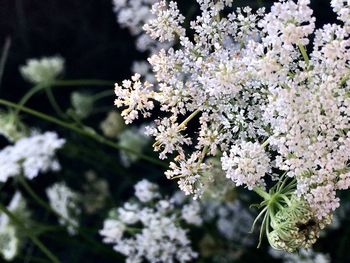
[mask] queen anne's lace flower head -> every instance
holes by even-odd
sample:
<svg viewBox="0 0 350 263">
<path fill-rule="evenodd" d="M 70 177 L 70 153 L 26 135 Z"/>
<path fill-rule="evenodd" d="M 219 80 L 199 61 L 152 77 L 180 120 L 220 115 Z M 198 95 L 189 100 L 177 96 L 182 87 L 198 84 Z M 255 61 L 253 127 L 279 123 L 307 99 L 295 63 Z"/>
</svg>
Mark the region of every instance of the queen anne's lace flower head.
<svg viewBox="0 0 350 263">
<path fill-rule="evenodd" d="M 11 177 L 22 175 L 28 179 L 32 179 L 39 175 L 39 173 L 44 173 L 50 171 L 57 171 L 61 168 L 55 157 L 55 154 L 57 150 L 63 147 L 65 140 L 63 139 L 59 139 L 57 134 L 53 132 L 47 132 L 43 134 L 32 134 L 31 136 L 20 139 L 13 145 L 6 147 L 0 151 L 0 167 L 3 167 L 0 171 L 0 182 L 6 182 Z"/>
<path fill-rule="evenodd" d="M 63 58 L 58 56 L 53 57 L 44 57 L 40 59 L 28 59 L 26 65 L 20 67 L 20 71 L 23 77 L 30 82 L 34 84 L 49 84 L 56 79 L 59 75 L 63 73 L 64 67 L 65 62 Z"/>
<path fill-rule="evenodd" d="M 211 157 L 221 158 L 222 169 L 235 184 L 247 186 L 252 191 L 271 181 L 280 180 L 283 174 L 297 182 L 289 190 L 300 199 L 318 222 L 329 219 L 331 214 L 339 205 L 338 190 L 349 189 L 350 131 L 350 26 L 349 22 L 350 6 L 348 1 L 332 0 L 331 4 L 339 19 L 339 24 L 327 24 L 317 30 L 309 0 L 283 0 L 275 2 L 267 14 L 262 9 L 255 13 L 249 8 L 242 8 L 230 13 L 223 10 L 232 5 L 231 1 L 210 1 L 198 0 L 201 12 L 190 24 L 191 37 L 187 36 L 183 25 L 183 18 L 175 4 L 162 1 L 153 6 L 154 17 L 145 27 L 149 35 L 159 39 L 177 41 L 177 45 L 159 50 L 149 58 L 157 83 L 152 91 L 147 83 L 143 85 L 139 76 L 117 87 L 117 106 L 125 108 L 124 118 L 127 124 L 138 118 L 140 113 L 148 117 L 157 101 L 164 116 L 148 131 L 156 140 L 153 148 L 160 153 L 160 158 L 165 159 L 171 155 L 175 156 L 166 175 L 169 179 L 178 179 L 179 186 L 185 193 L 199 197 L 203 192 L 203 177 L 211 167 L 205 161 Z M 280 235 L 272 234 L 276 243 Z M 286 245 L 294 248 L 303 243 Z M 309 236 L 310 245 L 314 240 Z"/>
<path fill-rule="evenodd" d="M 64 183 L 56 183 L 50 187 L 46 189 L 46 191 L 50 204 L 51 208 L 56 212 L 59 218 L 59 223 L 62 225 L 67 227 L 69 234 L 73 235 L 77 233 L 77 229 L 79 226 L 79 214 L 82 213 L 78 203 L 80 198 L 79 194 L 78 194 L 71 189 Z"/>
<path fill-rule="evenodd" d="M 197 257 L 197 253 L 192 250 L 190 242 L 187 235 L 188 230 L 182 227 L 180 223 L 184 220 L 189 224 L 199 225 L 202 221 L 197 214 L 198 210 L 187 209 L 183 210 L 180 217 L 176 209 L 176 205 L 172 199 L 164 198 L 163 200 L 158 190 L 158 186 L 145 180 L 143 180 L 135 185 L 135 193 L 137 200 L 126 202 L 123 206 L 111 211 L 110 217 L 104 221 L 104 225 L 100 233 L 103 237 L 103 242 L 113 244 L 114 250 L 126 256 L 126 262 L 140 262 L 144 261 L 151 262 L 190 262 Z"/>
</svg>

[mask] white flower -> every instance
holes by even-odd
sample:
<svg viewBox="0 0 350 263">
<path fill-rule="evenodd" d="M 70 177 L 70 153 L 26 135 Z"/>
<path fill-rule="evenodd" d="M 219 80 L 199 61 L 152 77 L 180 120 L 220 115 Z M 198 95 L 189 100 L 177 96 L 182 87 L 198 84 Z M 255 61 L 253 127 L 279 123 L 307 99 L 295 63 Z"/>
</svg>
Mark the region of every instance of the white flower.
<svg viewBox="0 0 350 263">
<path fill-rule="evenodd" d="M 114 102 L 116 106 L 121 107 L 127 106 L 127 107 L 121 114 L 125 119 L 127 125 L 132 122 L 139 117 L 138 111 L 141 111 L 144 117 L 151 115 L 147 112 L 153 109 L 154 105 L 152 101 L 150 101 L 152 90 L 151 91 L 152 84 L 146 81 L 143 85 L 140 81 L 141 74 L 136 74 L 132 77 L 132 81 L 123 80 L 122 87 L 115 83 L 115 93 L 118 98 Z"/>
<path fill-rule="evenodd" d="M 79 217 L 81 210 L 78 204 L 80 198 L 79 195 L 68 187 L 67 187 L 65 183 L 56 183 L 50 187 L 46 189 L 46 191 L 50 204 L 51 208 L 58 214 L 59 218 L 59 223 L 67 227 L 67 231 L 72 235 L 76 234 L 79 226 Z"/>
<path fill-rule="evenodd" d="M 201 226 L 203 221 L 201 216 L 200 215 L 201 208 L 198 202 L 197 202 L 194 201 L 187 205 L 184 205 L 181 211 L 181 215 L 182 217 L 188 224 L 192 224 L 197 226 Z"/>
<path fill-rule="evenodd" d="M 163 0 L 154 4 L 152 7 L 152 14 L 156 15 L 156 18 L 149 21 L 143 28 L 153 39 L 159 38 L 160 42 L 166 41 L 170 41 L 174 40 L 175 36 L 183 36 L 185 33 L 185 29 L 180 26 L 184 21 L 184 17 L 181 15 L 179 10 L 178 10 L 176 2 L 171 1 L 168 6 L 166 1 Z"/>
<path fill-rule="evenodd" d="M 142 30 L 143 25 L 147 23 L 150 19 L 154 18 L 153 14 L 151 13 L 152 5 L 158 1 L 156 0 L 113 0 L 114 7 L 114 11 L 117 16 L 117 21 L 120 26 L 129 30 L 131 34 L 137 37 L 136 42 L 136 48 L 140 51 L 150 51 L 157 50 L 161 45 L 160 45 L 146 34 Z"/>
<path fill-rule="evenodd" d="M 159 195 L 157 191 L 158 191 L 158 186 L 144 179 L 143 179 L 134 186 L 135 190 L 135 195 L 140 201 L 144 203 L 154 200 Z"/>
<path fill-rule="evenodd" d="M 209 169 L 205 161 L 211 157 L 221 157 L 222 168 L 235 184 L 245 186 L 249 189 L 264 185 L 265 179 L 277 180 L 284 174 L 296 180 L 296 194 L 308 202 L 314 216 L 328 218 L 339 205 L 338 191 L 350 188 L 349 170 L 350 150 L 350 71 L 349 67 L 350 55 L 350 1 L 332 0 L 331 5 L 342 23 L 325 25 L 317 30 L 309 0 L 282 0 L 273 4 L 271 11 L 265 14 L 261 9 L 254 14 L 250 8 L 238 9 L 234 12 L 223 12 L 226 6 L 232 6 L 232 1 L 216 1 L 198 0 L 200 12 L 190 24 L 192 32 L 188 37 L 181 27 L 183 20 L 175 4 L 162 1 L 154 5 L 153 10 L 156 17 L 145 26 L 148 33 L 161 41 L 168 40 L 176 41 L 172 48 L 165 48 L 151 54 L 149 61 L 158 84 L 151 93 L 147 87 L 143 90 L 141 82 L 136 78 L 136 90 L 131 81 L 126 81 L 124 87 L 119 87 L 117 94 L 118 106 L 126 107 L 125 119 L 128 123 L 145 112 L 147 103 L 152 101 L 152 107 L 159 103 L 163 118 L 155 120 L 155 126 L 148 131 L 156 140 L 154 148 L 163 160 L 173 153 L 175 157 L 165 175 L 170 179 L 178 179 L 179 187 L 187 194 L 192 194 L 196 198 L 201 196 L 204 188 L 203 177 Z M 128 101 L 127 96 L 137 96 Z M 265 140 L 264 147 L 259 144 Z"/>
<path fill-rule="evenodd" d="M 65 62 L 63 58 L 58 56 L 53 57 L 44 57 L 40 59 L 31 59 L 27 60 L 26 65 L 20 67 L 20 71 L 23 77 L 30 82 L 34 84 L 42 84 L 46 85 L 55 80 L 64 70 L 64 66 Z"/>
<path fill-rule="evenodd" d="M 99 231 L 99 234 L 104 237 L 103 240 L 103 242 L 108 243 L 115 243 L 119 242 L 122 238 L 123 234 L 125 230 L 125 225 L 120 222 L 120 221 L 112 219 L 108 219 L 104 221 L 103 229 Z"/>
<path fill-rule="evenodd" d="M 230 150 L 229 154 L 225 153 L 221 159 L 222 165 L 223 170 L 226 171 L 226 177 L 229 178 L 236 183 L 237 186 L 246 185 L 248 189 L 252 189 L 256 186 L 262 185 L 264 183 L 262 179 L 270 170 L 270 160 L 263 147 L 259 143 L 255 143 L 242 141 L 239 145 L 233 145 Z"/>
<path fill-rule="evenodd" d="M 143 180 L 135 185 L 135 194 L 137 198 L 135 202 L 126 202 L 123 206 L 113 210 L 109 218 L 105 220 L 103 229 L 100 232 L 104 242 L 113 244 L 114 250 L 122 254 L 126 257 L 126 261 L 131 263 L 147 261 L 148 262 L 190 262 L 197 257 L 197 253 L 192 250 L 190 242 L 187 235 L 188 230 L 184 229 L 181 225 L 182 221 L 178 211 L 173 202 L 166 198 L 162 199 L 157 186 L 145 180 Z M 191 223 L 197 224 L 200 219 L 195 215 L 198 205 L 193 212 L 190 207 L 187 207 L 186 215 Z"/>
<path fill-rule="evenodd" d="M 22 241 L 23 236 L 21 233 L 22 229 L 17 227 L 15 223 L 11 221 L 9 217 L 3 213 L 0 216 L 0 253 L 6 261 L 11 261 L 19 254 L 22 243 L 23 245 L 23 239 Z M 19 218 L 27 225 L 28 225 L 30 215 L 27 209 L 27 205 L 21 194 L 18 192 L 16 192 L 7 207 L 8 210 L 14 214 Z"/>
<path fill-rule="evenodd" d="M 55 159 L 55 152 L 62 147 L 66 141 L 62 139 L 59 139 L 57 134 L 53 132 L 47 132 L 43 134 L 34 134 L 28 137 L 20 139 L 12 146 L 8 146 L 0 151 L 0 182 L 6 182 L 11 177 L 17 176 L 23 174 L 27 179 L 32 179 L 40 174 L 38 173 L 44 173 L 50 171 L 58 171 L 60 168 L 59 162 Z"/>
</svg>

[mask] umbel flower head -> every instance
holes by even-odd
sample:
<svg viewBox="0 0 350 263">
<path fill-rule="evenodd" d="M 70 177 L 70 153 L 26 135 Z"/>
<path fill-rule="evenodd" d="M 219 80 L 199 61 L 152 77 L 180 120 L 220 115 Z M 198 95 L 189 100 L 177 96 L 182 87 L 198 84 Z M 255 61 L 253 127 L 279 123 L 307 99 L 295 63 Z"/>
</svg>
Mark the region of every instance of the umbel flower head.
<svg viewBox="0 0 350 263">
<path fill-rule="evenodd" d="M 64 70 L 64 66 L 65 62 L 63 58 L 59 56 L 55 56 L 53 57 L 44 57 L 40 59 L 31 59 L 27 60 L 26 65 L 20 67 L 20 72 L 24 79 L 34 84 L 48 84 L 57 78 Z"/>
</svg>

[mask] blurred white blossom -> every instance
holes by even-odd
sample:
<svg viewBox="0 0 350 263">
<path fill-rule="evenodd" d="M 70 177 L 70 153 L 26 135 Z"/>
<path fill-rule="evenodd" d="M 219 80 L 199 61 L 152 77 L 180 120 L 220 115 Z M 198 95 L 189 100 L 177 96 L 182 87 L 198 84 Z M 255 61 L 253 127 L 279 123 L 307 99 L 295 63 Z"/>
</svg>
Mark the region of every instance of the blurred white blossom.
<svg viewBox="0 0 350 263">
<path fill-rule="evenodd" d="M 47 85 L 58 78 L 64 71 L 65 61 L 62 57 L 58 56 L 52 57 L 44 57 L 40 59 L 27 59 L 26 64 L 20 67 L 20 72 L 23 78 L 30 82 L 34 84 L 40 84 Z"/>
<path fill-rule="evenodd" d="M 69 234 L 73 235 L 77 233 L 77 229 L 79 226 L 79 216 L 81 212 L 79 205 L 80 199 L 80 195 L 71 189 L 64 183 L 56 183 L 45 190 L 47 194 L 51 208 L 56 212 L 59 218 L 59 223 L 64 226 L 66 226 Z"/>
<path fill-rule="evenodd" d="M 9 217 L 3 213 L 0 216 L 0 253 L 5 261 L 12 261 L 19 253 L 24 240 L 23 241 L 22 229 L 18 227 L 15 223 L 11 221 Z M 9 211 L 22 220 L 24 224 L 28 226 L 30 214 L 25 201 L 20 193 L 16 192 L 14 195 L 7 208 Z"/>
<path fill-rule="evenodd" d="M 0 151 L 0 182 L 6 182 L 11 177 L 22 175 L 28 179 L 32 179 L 39 175 L 39 173 L 45 173 L 51 171 L 56 171 L 60 170 L 60 165 L 54 156 L 57 150 L 63 147 L 65 140 L 59 138 L 57 134 L 53 132 L 46 132 L 42 134 L 38 134 L 34 133 L 28 137 L 19 139 L 14 145 L 8 146 Z"/>
<path fill-rule="evenodd" d="M 182 219 L 177 216 L 175 204 L 167 198 L 162 198 L 159 192 L 156 192 L 157 186 L 145 180 L 143 180 L 135 185 L 135 193 L 138 201 L 134 201 L 126 202 L 123 206 L 111 211 L 110 217 L 104 221 L 104 225 L 100 233 L 103 237 L 103 242 L 113 244 L 114 250 L 126 256 L 126 262 L 142 262 L 145 260 L 152 263 L 161 262 L 190 262 L 197 257 L 197 253 L 192 250 L 190 241 L 187 235 L 188 231 L 179 224 Z M 193 217 L 192 213 L 185 217 L 188 218 Z M 187 211 L 189 214 L 193 211 Z M 147 201 L 152 200 L 152 202 Z"/>
</svg>

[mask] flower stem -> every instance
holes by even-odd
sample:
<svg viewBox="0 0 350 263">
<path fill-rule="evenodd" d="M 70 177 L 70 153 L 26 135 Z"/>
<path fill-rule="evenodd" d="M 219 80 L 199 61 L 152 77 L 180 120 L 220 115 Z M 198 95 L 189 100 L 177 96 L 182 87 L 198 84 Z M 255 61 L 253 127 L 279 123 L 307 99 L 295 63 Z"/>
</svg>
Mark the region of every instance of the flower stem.
<svg viewBox="0 0 350 263">
<path fill-rule="evenodd" d="M 58 115 L 62 117 L 66 115 L 65 114 L 59 105 L 54 95 L 51 87 L 46 87 L 45 91 L 46 91 L 47 96 L 51 105 Z"/>
<path fill-rule="evenodd" d="M 178 127 L 178 131 L 180 131 L 186 128 L 186 125 L 201 111 L 198 109 L 195 111 L 186 118 Z"/>
<path fill-rule="evenodd" d="M 93 100 L 96 101 L 102 99 L 106 97 L 112 96 L 115 93 L 111 90 L 104 90 L 106 91 L 102 91 L 93 95 L 92 96 Z"/>
<path fill-rule="evenodd" d="M 9 37 L 7 37 L 5 41 L 5 43 L 3 47 L 1 56 L 0 61 L 0 88 L 1 86 L 2 80 L 5 67 L 5 66 L 8 56 L 11 45 L 11 38 Z"/>
<path fill-rule="evenodd" d="M 258 187 L 254 187 L 256 188 L 253 188 L 254 193 L 255 192 L 265 200 L 269 200 L 271 197 L 269 194 L 262 189 Z"/>
<path fill-rule="evenodd" d="M 9 217 L 11 221 L 21 228 L 23 231 L 32 241 L 51 261 L 55 263 L 60 263 L 60 260 L 43 244 L 24 224 L 11 212 L 3 205 L 0 202 L 0 210 L 4 213 Z"/>
<path fill-rule="evenodd" d="M 52 82 L 48 83 L 44 85 L 43 84 L 39 84 L 35 86 L 26 93 L 22 98 L 19 103 L 19 105 L 24 106 L 29 100 L 32 97 L 37 93 L 43 89 L 52 87 L 57 86 L 110 86 L 114 85 L 114 82 L 110 81 L 100 80 L 96 80 L 82 79 L 80 80 L 56 80 Z M 16 115 L 18 115 L 21 110 L 20 108 L 16 111 Z M 55 105 L 51 103 L 53 107 L 57 107 Z"/>
<path fill-rule="evenodd" d="M 56 80 L 52 82 L 52 86 L 112 86 L 116 83 L 112 81 L 101 80 L 93 79 L 79 79 L 77 80 Z"/>
<path fill-rule="evenodd" d="M 307 66 L 308 68 L 310 63 L 309 57 L 305 48 L 303 45 L 298 45 L 300 51 L 302 55 Z"/>
<path fill-rule="evenodd" d="M 134 150 L 120 145 L 119 144 L 109 140 L 98 134 L 88 129 L 84 129 L 80 128 L 73 124 L 68 123 L 59 119 L 35 110 L 28 108 L 6 100 L 0 99 L 0 105 L 2 105 L 17 109 L 39 118 L 55 124 L 67 129 L 71 130 L 79 134 L 90 138 L 102 144 L 109 146 L 118 150 L 122 150 L 138 156 L 139 158 L 157 165 L 163 167 L 167 168 L 168 165 L 161 161 L 148 156 L 143 154 L 141 154 Z"/>
</svg>

